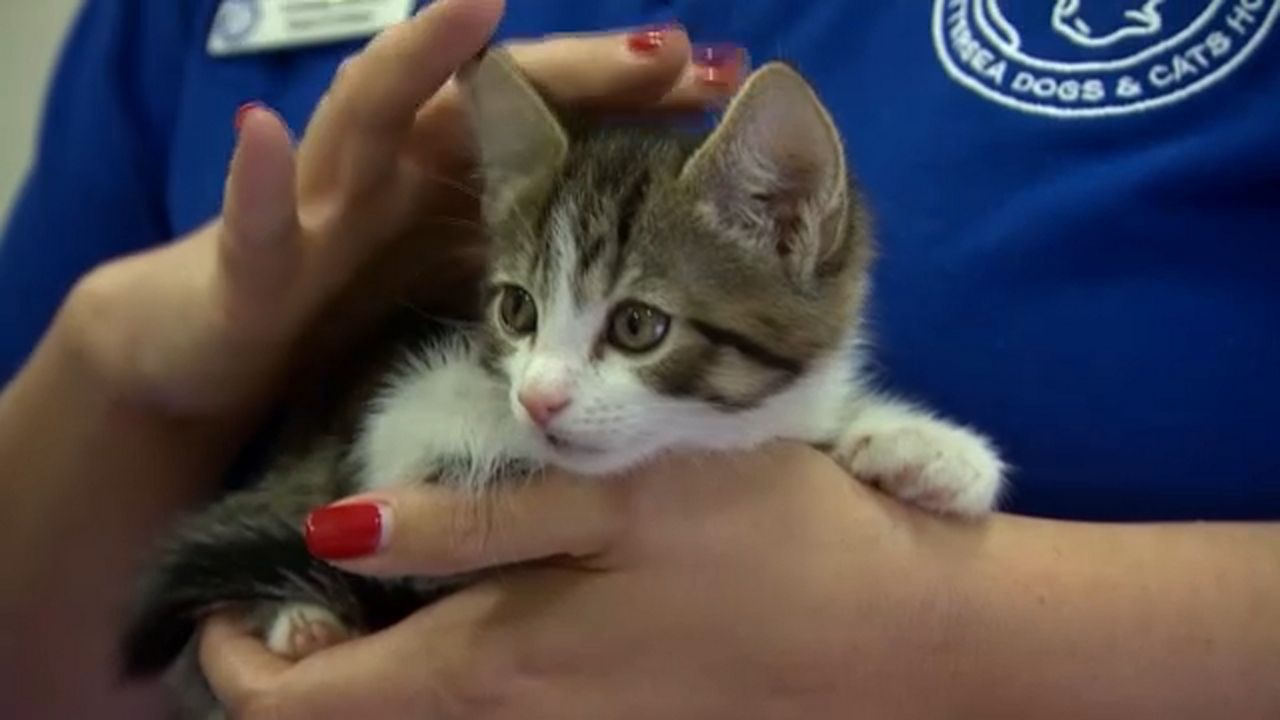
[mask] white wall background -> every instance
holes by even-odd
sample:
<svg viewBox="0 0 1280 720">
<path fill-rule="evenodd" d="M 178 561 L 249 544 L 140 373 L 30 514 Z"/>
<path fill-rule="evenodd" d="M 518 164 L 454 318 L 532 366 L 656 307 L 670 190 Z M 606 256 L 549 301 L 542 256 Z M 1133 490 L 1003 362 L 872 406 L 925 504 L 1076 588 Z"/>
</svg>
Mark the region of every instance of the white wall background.
<svg viewBox="0 0 1280 720">
<path fill-rule="evenodd" d="M 81 0 L 0 0 L 0 223 L 7 217 L 14 195 L 26 173 L 31 157 L 37 122 L 43 103 L 50 72 L 69 23 Z"/>
</svg>

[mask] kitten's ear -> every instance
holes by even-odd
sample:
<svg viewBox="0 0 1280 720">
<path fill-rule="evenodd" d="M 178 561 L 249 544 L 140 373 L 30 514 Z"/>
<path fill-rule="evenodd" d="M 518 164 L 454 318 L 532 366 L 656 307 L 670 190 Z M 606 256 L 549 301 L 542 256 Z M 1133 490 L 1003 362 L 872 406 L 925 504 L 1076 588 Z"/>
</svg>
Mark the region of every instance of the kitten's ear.
<svg viewBox="0 0 1280 720">
<path fill-rule="evenodd" d="M 506 50 L 495 48 L 489 50 L 459 71 L 458 80 L 464 95 L 478 149 L 481 173 L 485 183 L 486 211 L 499 210 L 549 181 L 559 169 L 568 151 L 568 137 L 556 115 L 518 68 Z"/>
<path fill-rule="evenodd" d="M 793 69 L 781 63 L 769 63 L 748 78 L 717 128 L 686 163 L 681 176 L 715 225 L 739 240 L 776 252 L 798 279 L 807 277 L 844 243 L 844 222 L 849 202 L 849 190 L 842 144 L 832 119 L 809 84 Z"/>
</svg>

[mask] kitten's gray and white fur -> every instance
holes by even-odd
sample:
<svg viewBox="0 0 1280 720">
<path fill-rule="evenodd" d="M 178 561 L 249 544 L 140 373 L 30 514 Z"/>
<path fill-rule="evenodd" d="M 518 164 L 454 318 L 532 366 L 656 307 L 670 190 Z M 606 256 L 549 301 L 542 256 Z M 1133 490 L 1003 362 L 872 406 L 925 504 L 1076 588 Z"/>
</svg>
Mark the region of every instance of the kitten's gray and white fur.
<svg viewBox="0 0 1280 720">
<path fill-rule="evenodd" d="M 836 127 L 810 86 L 787 65 L 769 64 L 751 75 L 711 135 L 691 138 L 676 131 L 567 127 L 502 53 L 494 49 L 459 74 L 482 160 L 484 226 L 492 242 L 485 320 L 471 327 L 437 326 L 411 316 L 409 334 L 393 333 L 373 355 L 397 359 L 372 368 L 376 381 L 357 398 L 360 409 L 348 432 L 327 428 L 273 465 L 254 489 L 236 493 L 186 522 L 166 546 L 126 643 L 128 669 L 137 676 L 177 667 L 179 685 L 198 691 L 203 682 L 189 657 L 175 665 L 201 615 L 226 602 L 250 603 L 272 650 L 296 657 L 345 636 L 379 629 L 450 589 L 450 580 L 385 581 L 356 578 L 309 556 L 299 528 L 306 511 L 350 493 L 431 479 L 481 490 L 496 479 L 554 466 L 587 475 L 609 475 L 671 449 L 740 450 L 783 437 L 825 448 L 856 478 L 930 510 L 973 517 L 992 509 L 1001 489 L 1003 465 L 987 439 L 921 409 L 874 393 L 864 381 L 862 314 L 873 252 L 869 221 L 849 177 Z"/>
</svg>

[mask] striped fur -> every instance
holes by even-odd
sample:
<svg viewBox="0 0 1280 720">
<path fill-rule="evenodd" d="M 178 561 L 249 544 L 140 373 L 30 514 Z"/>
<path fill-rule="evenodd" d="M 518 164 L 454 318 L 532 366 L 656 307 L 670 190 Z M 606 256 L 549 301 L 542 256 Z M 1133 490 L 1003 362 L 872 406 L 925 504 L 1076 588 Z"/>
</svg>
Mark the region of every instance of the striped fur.
<svg viewBox="0 0 1280 720">
<path fill-rule="evenodd" d="M 562 171 L 539 194 L 527 196 L 505 216 L 496 219 L 494 283 L 516 283 L 531 293 L 543 312 L 554 309 L 577 323 L 593 323 L 600 334 L 610 309 L 625 300 L 639 300 L 669 313 L 675 320 L 671 340 L 651 356 L 627 359 L 628 366 L 654 393 L 709 402 L 727 411 L 756 407 L 768 395 L 786 387 L 815 362 L 847 342 L 859 315 L 870 255 L 869 232 L 860 214 L 843 208 L 833 211 L 846 221 L 827 227 L 823 244 L 834 247 L 822 271 L 802 283 L 788 277 L 781 257 L 772 257 L 700 215 L 704 195 L 680 177 L 694 147 L 686 137 L 617 128 L 572 138 Z M 615 359 L 595 345 L 570 351 L 592 351 L 596 363 Z M 499 355 L 519 353 L 518 343 L 499 340 Z"/>
<path fill-rule="evenodd" d="M 475 577 L 378 580 L 345 574 L 307 554 L 298 526 L 309 509 L 354 492 L 431 480 L 478 491 L 499 482 L 528 479 L 547 465 L 596 476 L 613 473 L 672 449 L 734 450 L 785 437 L 828 449 L 853 475 L 930 508 L 971 514 L 989 507 L 999 489 L 1001 464 L 984 439 L 910 406 L 877 398 L 860 386 L 860 320 L 872 252 L 868 222 L 845 170 L 841 144 L 825 110 L 798 74 L 776 65 L 758 70 L 710 137 L 691 137 L 675 131 L 613 127 L 568 129 L 498 52 L 463 74 L 485 181 L 482 213 L 492 243 L 484 324 L 431 323 L 409 307 L 387 315 L 385 328 L 346 348 L 346 363 L 307 386 L 319 401 L 291 404 L 295 426 L 259 481 L 186 520 L 164 544 L 124 639 L 126 673 L 146 676 L 168 667 L 187 700 L 182 717 L 220 717 L 191 653 L 190 638 L 202 615 L 229 602 L 244 603 L 268 644 L 286 642 L 299 618 L 330 618 L 357 635 L 386 626 Z M 668 317 L 667 332 L 652 348 L 621 347 L 610 339 L 611 317 L 625 303 L 640 303 Z M 525 289 L 538 309 L 534 331 L 504 328 L 500 310 L 504 287 Z M 549 421 L 535 422 L 520 398 L 524 392 L 557 394 L 568 402 Z M 416 277 L 423 269 L 394 257 L 381 277 Z"/>
<path fill-rule="evenodd" d="M 841 142 L 828 114 L 803 79 L 779 64 L 757 72 L 711 135 L 694 135 L 667 128 L 566 124 L 516 72 L 492 55 L 479 67 L 469 88 L 486 187 L 485 219 L 493 241 L 490 316 L 494 330 L 484 365 L 509 384 L 509 406 L 534 434 L 549 437 L 552 462 L 584 473 L 628 465 L 663 449 L 681 447 L 738 447 L 766 437 L 828 440 L 837 411 L 856 390 L 856 348 L 872 250 L 869 223 L 845 165 Z M 614 312 L 637 302 L 669 317 L 667 335 L 653 349 L 637 353 L 609 342 Z M 538 308 L 536 333 L 503 332 L 497 299 L 507 285 L 524 289 Z M 550 427 L 534 429 L 518 398 L 525 393 L 562 396 L 569 402 Z"/>
</svg>

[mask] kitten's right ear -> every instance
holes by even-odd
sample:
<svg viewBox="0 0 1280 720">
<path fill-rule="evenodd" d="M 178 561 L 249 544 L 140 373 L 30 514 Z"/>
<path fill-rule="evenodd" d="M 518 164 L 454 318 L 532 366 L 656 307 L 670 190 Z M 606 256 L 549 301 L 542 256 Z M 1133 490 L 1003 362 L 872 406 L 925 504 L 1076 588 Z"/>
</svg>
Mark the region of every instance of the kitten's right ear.
<svg viewBox="0 0 1280 720">
<path fill-rule="evenodd" d="M 568 151 L 568 136 L 557 117 L 538 92 L 520 71 L 507 51 L 494 47 L 459 71 L 458 80 L 463 92 L 477 145 L 480 168 L 485 184 L 486 213 L 501 213 L 513 202 L 546 185 L 560 168 Z"/>
</svg>

